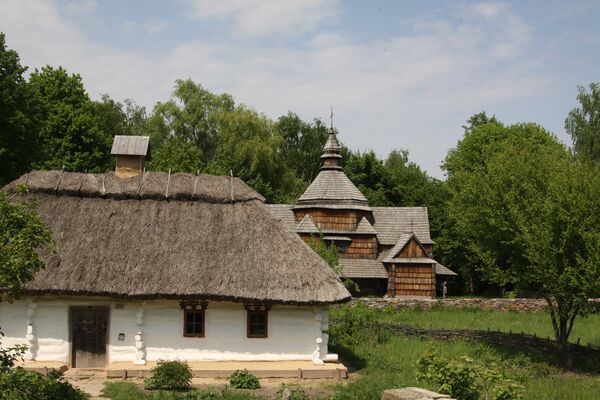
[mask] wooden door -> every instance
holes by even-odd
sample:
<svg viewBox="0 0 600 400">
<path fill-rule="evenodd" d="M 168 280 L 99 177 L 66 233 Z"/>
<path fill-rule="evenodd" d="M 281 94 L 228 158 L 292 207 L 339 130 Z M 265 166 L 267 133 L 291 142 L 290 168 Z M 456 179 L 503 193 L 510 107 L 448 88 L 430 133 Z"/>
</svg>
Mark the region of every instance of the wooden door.
<svg viewBox="0 0 600 400">
<path fill-rule="evenodd" d="M 109 307 L 72 307 L 70 312 L 72 347 L 72 367 L 83 368 L 104 368 L 106 361 L 106 346 L 108 329 L 109 311 Z"/>
</svg>

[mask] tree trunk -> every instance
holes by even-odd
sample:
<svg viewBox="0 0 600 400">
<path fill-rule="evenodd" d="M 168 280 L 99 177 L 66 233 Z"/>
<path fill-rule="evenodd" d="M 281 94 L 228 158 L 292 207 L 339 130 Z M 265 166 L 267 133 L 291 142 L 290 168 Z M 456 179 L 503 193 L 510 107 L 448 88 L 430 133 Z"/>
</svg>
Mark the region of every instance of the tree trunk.
<svg viewBox="0 0 600 400">
<path fill-rule="evenodd" d="M 572 358 L 568 348 L 568 339 L 570 332 L 568 325 L 569 321 L 569 318 L 564 316 L 560 316 L 559 321 L 559 334 L 557 338 L 557 341 L 560 347 L 561 356 L 563 361 L 563 365 L 566 369 L 571 370 L 573 365 Z"/>
</svg>

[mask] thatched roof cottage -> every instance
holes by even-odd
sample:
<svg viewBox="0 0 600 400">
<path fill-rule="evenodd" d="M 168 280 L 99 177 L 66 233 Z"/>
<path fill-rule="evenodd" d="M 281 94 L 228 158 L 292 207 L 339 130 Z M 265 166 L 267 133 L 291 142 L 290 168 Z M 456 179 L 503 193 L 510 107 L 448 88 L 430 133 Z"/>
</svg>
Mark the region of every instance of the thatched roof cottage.
<svg viewBox="0 0 600 400">
<path fill-rule="evenodd" d="M 46 266 L 25 288 L 25 296 L 17 302 L 0 304 L 0 324 L 5 334 L 3 345 L 21 343 L 29 346 L 28 361 L 59 362 L 74 367 L 101 367 L 118 362 L 141 364 L 159 359 L 210 360 L 311 360 L 317 364 L 336 357 L 327 350 L 328 305 L 348 301 L 350 296 L 332 269 L 293 232 L 288 229 L 272 214 L 261 196 L 237 178 L 186 174 L 148 173 L 122 178 L 113 173 L 89 174 L 54 171 L 34 171 L 9 184 L 5 189 L 13 193 L 20 184 L 29 188 L 25 198 L 36 198 L 38 212 L 52 233 L 57 252 L 43 255 Z M 128 162 L 126 175 L 130 176 L 133 163 Z"/>
</svg>

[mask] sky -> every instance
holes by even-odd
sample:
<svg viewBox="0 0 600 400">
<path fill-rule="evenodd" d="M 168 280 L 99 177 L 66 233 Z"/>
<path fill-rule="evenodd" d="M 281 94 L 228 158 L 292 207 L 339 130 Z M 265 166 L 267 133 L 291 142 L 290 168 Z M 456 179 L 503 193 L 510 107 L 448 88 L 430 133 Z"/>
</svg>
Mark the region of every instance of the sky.
<svg viewBox="0 0 600 400">
<path fill-rule="evenodd" d="M 577 86 L 600 81 L 600 1 L 551 1 L 483 2 L 457 1 L 221 0 L 124 1 L 116 0 L 0 0 L 0 30 L 6 34 L 7 45 L 19 53 L 22 63 L 32 70 L 46 65 L 63 66 L 70 72 L 80 74 L 91 97 L 98 100 L 104 92 L 119 101 L 129 98 L 151 110 L 156 102 L 168 100 L 176 79 L 190 78 L 212 92 L 232 94 L 238 103 L 243 103 L 275 119 L 291 110 L 309 122 L 317 117 L 328 123 L 331 106 L 340 140 L 354 150 L 373 150 L 383 158 L 393 149 L 407 149 L 411 159 L 432 175 L 442 178 L 441 161 L 463 135 L 462 125 L 473 114 L 484 110 L 505 123 L 536 122 L 570 145 L 563 123 L 567 113 L 577 105 Z"/>
</svg>

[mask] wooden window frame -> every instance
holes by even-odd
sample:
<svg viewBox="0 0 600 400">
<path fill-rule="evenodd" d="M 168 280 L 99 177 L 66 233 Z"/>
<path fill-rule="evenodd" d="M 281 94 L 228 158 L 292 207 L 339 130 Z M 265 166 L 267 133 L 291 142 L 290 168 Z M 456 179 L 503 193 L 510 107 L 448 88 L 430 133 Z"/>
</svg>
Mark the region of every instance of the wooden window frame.
<svg viewBox="0 0 600 400">
<path fill-rule="evenodd" d="M 269 321 L 268 314 L 271 307 L 269 306 L 250 306 L 246 305 L 245 307 L 247 311 L 247 338 L 268 338 L 268 331 Z M 255 334 L 251 332 L 251 314 L 259 314 L 264 315 L 264 333 L 260 334 Z"/>
<path fill-rule="evenodd" d="M 192 337 L 201 338 L 205 337 L 205 319 L 206 321 L 205 315 L 205 311 L 203 310 L 184 310 L 183 334 L 184 337 Z M 188 333 L 186 329 L 188 324 L 187 319 L 187 318 L 189 314 L 200 314 L 202 315 L 202 319 L 200 327 L 201 327 L 201 332 L 197 333 Z"/>
<path fill-rule="evenodd" d="M 183 337 L 190 338 L 204 338 L 206 333 L 206 315 L 205 310 L 207 307 L 207 303 L 203 302 L 193 301 L 183 301 L 179 303 L 183 311 Z M 198 313 L 202 315 L 201 329 L 201 333 L 189 333 L 186 331 L 187 325 L 187 317 L 189 313 Z"/>
</svg>

